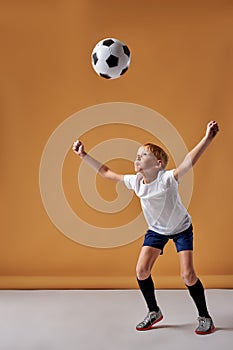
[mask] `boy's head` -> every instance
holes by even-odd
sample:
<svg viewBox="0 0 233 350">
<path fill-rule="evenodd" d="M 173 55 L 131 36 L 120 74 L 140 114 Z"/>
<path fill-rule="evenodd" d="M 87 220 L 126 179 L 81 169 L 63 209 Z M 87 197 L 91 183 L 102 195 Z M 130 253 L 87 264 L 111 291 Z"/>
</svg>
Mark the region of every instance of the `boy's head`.
<svg viewBox="0 0 233 350">
<path fill-rule="evenodd" d="M 162 168 L 165 169 L 168 163 L 168 160 L 169 158 L 166 152 L 160 147 L 154 144 L 151 143 L 147 143 L 142 146 L 144 147 L 154 154 L 157 159 L 161 161 Z"/>
</svg>

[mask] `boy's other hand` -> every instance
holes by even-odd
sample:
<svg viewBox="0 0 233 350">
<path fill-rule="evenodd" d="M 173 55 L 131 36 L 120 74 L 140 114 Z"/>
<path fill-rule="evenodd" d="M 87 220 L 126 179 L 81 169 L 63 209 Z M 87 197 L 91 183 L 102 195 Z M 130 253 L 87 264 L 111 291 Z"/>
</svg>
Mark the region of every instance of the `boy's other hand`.
<svg viewBox="0 0 233 350">
<path fill-rule="evenodd" d="M 73 147 L 72 148 L 74 152 L 82 158 L 83 157 L 87 154 L 86 153 L 84 150 L 84 146 L 81 141 L 78 140 L 73 143 Z"/>
<path fill-rule="evenodd" d="M 206 133 L 206 137 L 211 140 L 212 139 L 215 137 L 219 130 L 219 129 L 218 125 L 216 121 L 212 121 L 208 123 Z"/>
</svg>

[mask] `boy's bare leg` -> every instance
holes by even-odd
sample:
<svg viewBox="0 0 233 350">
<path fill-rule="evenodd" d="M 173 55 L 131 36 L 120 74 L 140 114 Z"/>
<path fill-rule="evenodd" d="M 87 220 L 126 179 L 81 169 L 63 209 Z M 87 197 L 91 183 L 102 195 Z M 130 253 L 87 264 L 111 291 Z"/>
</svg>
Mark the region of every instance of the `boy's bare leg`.
<svg viewBox="0 0 233 350">
<path fill-rule="evenodd" d="M 180 273 L 183 280 L 186 286 L 190 286 L 194 285 L 197 281 L 198 278 L 197 277 L 194 269 L 193 260 L 193 251 L 189 250 L 187 250 L 179 252 L 180 264 Z"/>
<path fill-rule="evenodd" d="M 140 280 L 144 280 L 148 278 L 150 276 L 152 268 L 156 260 L 159 256 L 161 252 L 161 250 L 157 248 L 155 248 L 148 246 L 143 246 L 140 253 L 138 260 L 136 269 L 137 277 Z"/>
</svg>

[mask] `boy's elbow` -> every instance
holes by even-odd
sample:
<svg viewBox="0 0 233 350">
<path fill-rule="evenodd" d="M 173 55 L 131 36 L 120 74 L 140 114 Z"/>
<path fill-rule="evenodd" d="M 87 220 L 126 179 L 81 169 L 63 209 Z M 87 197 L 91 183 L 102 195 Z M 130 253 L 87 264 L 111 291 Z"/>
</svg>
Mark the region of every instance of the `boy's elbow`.
<svg viewBox="0 0 233 350">
<path fill-rule="evenodd" d="M 109 169 L 106 165 L 102 165 L 99 170 L 98 172 L 102 177 L 106 178 L 107 176 L 107 172 L 108 174 Z"/>
</svg>

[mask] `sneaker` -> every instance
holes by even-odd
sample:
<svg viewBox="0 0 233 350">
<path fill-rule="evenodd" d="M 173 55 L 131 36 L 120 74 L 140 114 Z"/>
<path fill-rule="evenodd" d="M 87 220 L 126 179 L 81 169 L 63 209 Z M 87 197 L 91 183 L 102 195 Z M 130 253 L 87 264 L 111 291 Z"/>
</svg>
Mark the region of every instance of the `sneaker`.
<svg viewBox="0 0 233 350">
<path fill-rule="evenodd" d="M 200 335 L 209 334 L 215 331 L 215 327 L 211 318 L 202 317 L 198 317 L 199 325 L 195 331 L 196 334 L 202 334 Z"/>
<path fill-rule="evenodd" d="M 160 308 L 158 312 L 153 311 L 148 313 L 144 320 L 141 322 L 136 326 L 136 330 L 141 331 L 143 331 L 151 329 L 153 326 L 155 324 L 164 318 L 163 317 L 163 316 L 160 310 Z"/>
</svg>

